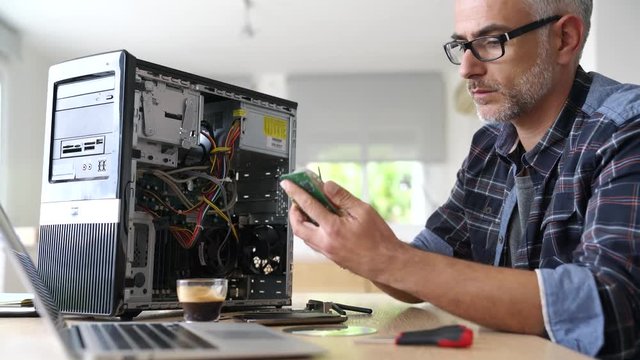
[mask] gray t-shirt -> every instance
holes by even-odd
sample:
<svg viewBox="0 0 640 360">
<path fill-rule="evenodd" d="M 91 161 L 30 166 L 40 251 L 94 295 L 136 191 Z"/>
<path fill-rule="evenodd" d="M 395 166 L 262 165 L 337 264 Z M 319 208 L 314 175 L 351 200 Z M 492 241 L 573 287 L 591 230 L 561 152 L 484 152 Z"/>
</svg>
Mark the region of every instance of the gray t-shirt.
<svg viewBox="0 0 640 360">
<path fill-rule="evenodd" d="M 510 228 L 508 241 L 509 247 L 509 252 L 510 264 L 513 268 L 517 264 L 528 263 L 526 248 L 522 244 L 524 240 L 523 235 L 525 233 L 527 221 L 534 196 L 534 190 L 533 183 L 529 175 L 520 173 L 516 176 L 513 191 L 516 191 L 517 205 L 517 211 L 514 211 L 510 221 Z"/>
</svg>

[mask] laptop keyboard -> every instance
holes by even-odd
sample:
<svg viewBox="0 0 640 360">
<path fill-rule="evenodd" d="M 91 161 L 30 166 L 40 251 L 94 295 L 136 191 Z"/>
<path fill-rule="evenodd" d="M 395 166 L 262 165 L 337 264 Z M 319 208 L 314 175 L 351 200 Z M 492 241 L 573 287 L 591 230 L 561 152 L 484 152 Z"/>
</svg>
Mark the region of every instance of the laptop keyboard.
<svg viewBox="0 0 640 360">
<path fill-rule="evenodd" d="M 176 324 L 147 323 L 119 324 L 100 323 L 90 325 L 91 330 L 99 340 L 105 350 L 117 349 L 124 350 L 143 349 L 141 350 L 164 349 L 215 349 L 217 348 L 190 331 Z"/>
</svg>

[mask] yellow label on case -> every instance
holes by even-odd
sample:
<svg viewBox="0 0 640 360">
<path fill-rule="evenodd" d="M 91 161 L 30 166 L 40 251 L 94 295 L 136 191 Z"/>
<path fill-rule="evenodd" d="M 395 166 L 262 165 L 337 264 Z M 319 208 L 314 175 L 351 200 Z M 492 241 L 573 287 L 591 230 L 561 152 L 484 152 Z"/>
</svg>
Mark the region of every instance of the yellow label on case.
<svg viewBox="0 0 640 360">
<path fill-rule="evenodd" d="M 288 125 L 287 121 L 276 117 L 268 116 L 264 116 L 264 126 L 263 130 L 265 136 L 283 140 L 287 139 L 287 125 Z"/>
<path fill-rule="evenodd" d="M 245 117 L 246 115 L 246 110 L 244 109 L 237 109 L 233 111 L 233 117 Z"/>
</svg>

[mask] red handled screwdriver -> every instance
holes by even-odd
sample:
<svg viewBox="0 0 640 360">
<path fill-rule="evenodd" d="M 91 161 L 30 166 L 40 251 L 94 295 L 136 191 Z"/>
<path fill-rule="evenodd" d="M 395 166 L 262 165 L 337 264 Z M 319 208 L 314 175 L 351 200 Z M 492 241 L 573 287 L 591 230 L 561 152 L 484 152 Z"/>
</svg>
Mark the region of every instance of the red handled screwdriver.
<svg viewBox="0 0 640 360">
<path fill-rule="evenodd" d="M 473 339 L 473 331 L 463 325 L 450 325 L 432 329 L 401 332 L 395 337 L 373 337 L 354 340 L 359 343 L 394 343 L 397 345 L 430 345 L 442 347 L 449 347 L 462 348 L 471 346 Z"/>
</svg>

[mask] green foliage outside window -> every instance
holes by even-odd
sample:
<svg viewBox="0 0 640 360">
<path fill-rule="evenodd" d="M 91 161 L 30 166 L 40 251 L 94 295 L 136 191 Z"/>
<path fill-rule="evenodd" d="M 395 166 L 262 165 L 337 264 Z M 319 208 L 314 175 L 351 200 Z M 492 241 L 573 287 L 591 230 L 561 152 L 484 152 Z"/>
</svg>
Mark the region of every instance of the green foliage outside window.
<svg viewBox="0 0 640 360">
<path fill-rule="evenodd" d="M 311 163 L 307 165 L 307 168 L 319 174 L 323 181 L 331 180 L 337 183 L 359 198 L 363 198 L 363 173 L 361 164 L 353 162 L 324 162 L 322 163 Z"/>
<path fill-rule="evenodd" d="M 365 175 L 362 164 L 353 162 L 324 162 L 322 163 L 311 163 L 306 167 L 316 172 L 320 169 L 320 173 L 324 181 L 331 180 L 337 183 L 359 198 L 369 202 L 372 206 L 386 221 L 396 223 L 409 223 L 411 218 L 412 200 L 412 174 L 417 164 L 416 162 L 368 162 Z M 365 197 L 364 180 L 366 175 L 367 193 Z"/>
<path fill-rule="evenodd" d="M 394 223 L 406 223 L 410 221 L 411 217 L 411 179 L 413 163 L 407 162 L 370 162 L 367 167 L 369 198 L 371 204 L 386 221 Z"/>
</svg>

